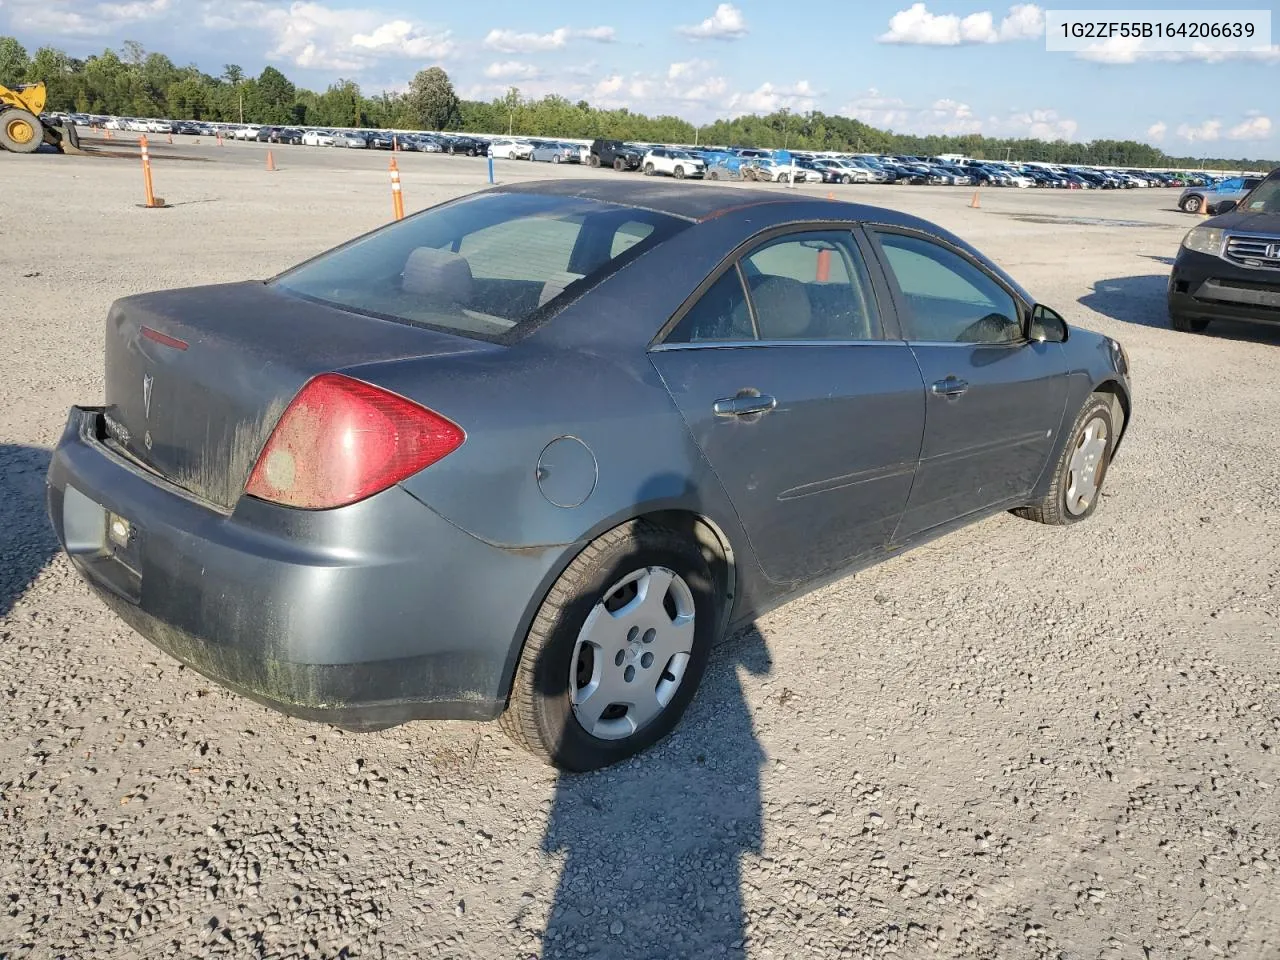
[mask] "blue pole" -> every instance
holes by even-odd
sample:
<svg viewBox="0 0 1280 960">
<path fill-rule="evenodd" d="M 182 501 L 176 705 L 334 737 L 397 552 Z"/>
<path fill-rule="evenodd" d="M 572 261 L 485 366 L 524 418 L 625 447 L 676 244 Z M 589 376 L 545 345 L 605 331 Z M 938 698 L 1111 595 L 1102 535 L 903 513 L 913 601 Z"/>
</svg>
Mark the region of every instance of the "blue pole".
<svg viewBox="0 0 1280 960">
<path fill-rule="evenodd" d="M 491 155 L 488 158 L 488 179 L 490 184 L 495 184 L 493 159 Z"/>
</svg>

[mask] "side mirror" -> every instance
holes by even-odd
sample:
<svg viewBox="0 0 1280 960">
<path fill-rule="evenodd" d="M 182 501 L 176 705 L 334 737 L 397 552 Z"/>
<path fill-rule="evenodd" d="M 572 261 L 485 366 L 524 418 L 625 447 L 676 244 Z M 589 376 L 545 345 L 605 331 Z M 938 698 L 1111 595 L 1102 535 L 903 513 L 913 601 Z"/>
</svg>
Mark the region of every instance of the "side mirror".
<svg viewBox="0 0 1280 960">
<path fill-rule="evenodd" d="M 1211 215 L 1219 215 L 1229 212 L 1238 206 L 1238 200 L 1224 200 L 1210 206 L 1209 211 Z"/>
<path fill-rule="evenodd" d="M 1064 343 L 1068 338 L 1068 327 L 1065 320 L 1053 310 L 1038 303 L 1033 309 L 1029 333 L 1029 337 L 1032 341 L 1058 343 Z"/>
</svg>

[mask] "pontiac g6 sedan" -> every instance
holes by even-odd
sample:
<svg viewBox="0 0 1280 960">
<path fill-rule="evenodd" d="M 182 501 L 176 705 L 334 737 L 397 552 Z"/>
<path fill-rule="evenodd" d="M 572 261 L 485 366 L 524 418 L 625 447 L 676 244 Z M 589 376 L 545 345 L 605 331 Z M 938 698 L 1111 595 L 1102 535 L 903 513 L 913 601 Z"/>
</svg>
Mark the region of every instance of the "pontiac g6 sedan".
<svg viewBox="0 0 1280 960">
<path fill-rule="evenodd" d="M 1089 518 L 1131 413 L 1127 357 L 1117 341 L 1069 326 L 960 238 L 923 220 L 875 207 L 733 189 L 646 182 L 556 182 L 503 186 L 439 205 L 341 246 L 271 279 L 146 294 L 118 300 L 107 316 L 105 406 L 74 407 L 50 466 L 46 505 L 61 543 L 84 578 L 126 622 L 165 651 L 226 686 L 294 715 L 364 730 L 421 718 L 499 719 L 516 741 L 562 769 L 594 769 L 638 752 L 672 730 L 695 694 L 713 643 L 735 627 L 814 586 L 1000 510 L 1055 525 Z"/>
</svg>

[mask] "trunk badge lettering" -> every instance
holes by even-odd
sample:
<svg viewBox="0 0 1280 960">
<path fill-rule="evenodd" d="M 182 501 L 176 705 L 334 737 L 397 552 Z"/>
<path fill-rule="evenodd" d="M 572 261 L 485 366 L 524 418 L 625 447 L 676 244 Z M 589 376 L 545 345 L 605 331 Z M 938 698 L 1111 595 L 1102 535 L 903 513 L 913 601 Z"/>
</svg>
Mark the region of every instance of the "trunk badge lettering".
<svg viewBox="0 0 1280 960">
<path fill-rule="evenodd" d="M 149 420 L 153 383 L 153 376 L 149 373 L 144 375 L 142 382 L 142 388 L 144 407 L 144 417 Z"/>
</svg>

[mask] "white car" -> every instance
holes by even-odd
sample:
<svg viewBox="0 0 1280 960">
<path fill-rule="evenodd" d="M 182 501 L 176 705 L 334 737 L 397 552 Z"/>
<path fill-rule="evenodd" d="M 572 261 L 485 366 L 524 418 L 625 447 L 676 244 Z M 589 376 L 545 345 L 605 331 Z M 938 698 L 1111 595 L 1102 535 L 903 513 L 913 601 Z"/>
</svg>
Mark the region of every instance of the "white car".
<svg viewBox="0 0 1280 960">
<path fill-rule="evenodd" d="M 490 142 L 489 156 L 500 159 L 530 160 L 533 148 L 531 144 L 511 139 L 498 139 Z"/>
<path fill-rule="evenodd" d="M 303 134 L 302 141 L 302 145 L 317 146 L 333 146 L 334 142 L 333 136 L 327 133 L 316 130 L 308 130 Z"/>
<path fill-rule="evenodd" d="M 705 173 L 706 166 L 704 161 L 684 151 L 668 148 L 654 148 L 645 155 L 641 167 L 644 174 L 650 176 L 658 174 L 669 175 L 677 179 L 683 179 L 687 177 L 702 177 Z"/>
<path fill-rule="evenodd" d="M 173 133 L 173 126 L 171 122 L 166 120 L 151 119 L 143 122 L 147 132 L 158 133 Z"/>
</svg>

